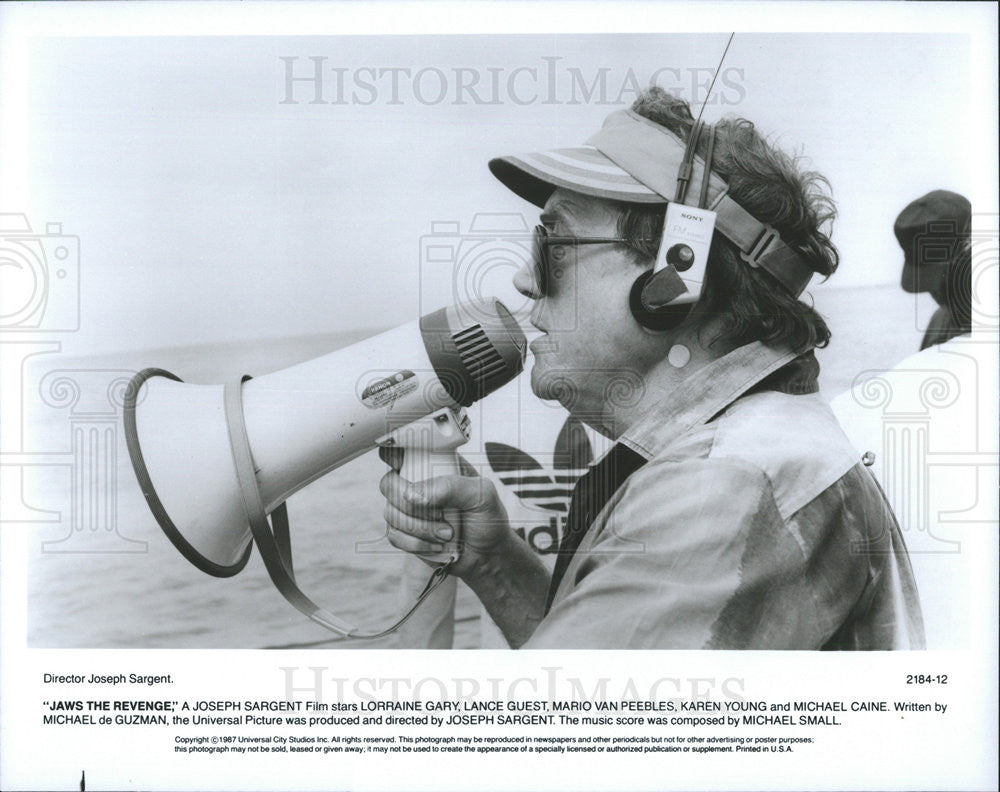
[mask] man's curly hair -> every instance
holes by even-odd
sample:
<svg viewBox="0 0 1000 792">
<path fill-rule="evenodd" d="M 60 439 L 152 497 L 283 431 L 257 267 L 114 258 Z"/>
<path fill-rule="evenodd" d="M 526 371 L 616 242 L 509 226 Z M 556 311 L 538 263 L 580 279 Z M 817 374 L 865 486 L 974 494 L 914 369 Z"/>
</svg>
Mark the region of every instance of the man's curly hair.
<svg viewBox="0 0 1000 792">
<path fill-rule="evenodd" d="M 816 172 L 799 170 L 797 160 L 774 147 L 746 119 L 728 119 L 717 123 L 712 169 L 729 184 L 729 196 L 760 221 L 776 228 L 787 245 L 797 251 L 814 272 L 827 277 L 838 267 L 839 254 L 822 228 L 831 223 L 836 213 L 825 178 Z M 725 330 L 714 343 L 735 347 L 758 340 L 773 345 L 786 345 L 796 351 L 827 345 L 831 335 L 825 321 L 812 307 L 794 297 L 765 270 L 748 266 L 742 259 L 738 247 L 717 232 L 713 237 L 701 302 L 710 313 L 725 318 Z M 617 229 L 647 266 L 656 255 L 656 245 L 662 233 L 665 207 L 623 203 Z M 632 107 L 633 111 L 665 127 L 687 141 L 695 123 L 688 104 L 659 87 L 652 87 L 639 96 Z M 705 158 L 708 134 L 701 134 L 696 153 Z M 674 310 L 687 311 L 682 305 Z"/>
</svg>

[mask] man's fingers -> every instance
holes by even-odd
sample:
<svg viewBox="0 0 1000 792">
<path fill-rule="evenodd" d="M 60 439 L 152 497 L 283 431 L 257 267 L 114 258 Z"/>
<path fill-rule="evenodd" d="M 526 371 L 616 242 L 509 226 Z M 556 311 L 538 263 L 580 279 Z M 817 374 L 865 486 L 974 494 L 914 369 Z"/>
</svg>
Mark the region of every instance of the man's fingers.
<svg viewBox="0 0 1000 792">
<path fill-rule="evenodd" d="M 437 553 L 442 551 L 444 547 L 441 543 L 427 542 L 425 541 L 390 527 L 387 534 L 389 541 L 394 547 L 407 552 L 417 554 L 424 554 Z"/>
<path fill-rule="evenodd" d="M 426 519 L 403 512 L 387 501 L 384 510 L 384 517 L 390 528 L 424 542 L 438 544 L 450 541 L 455 538 L 455 531 L 454 527 L 445 522 Z"/>
<path fill-rule="evenodd" d="M 428 504 L 423 494 L 416 486 L 400 477 L 395 471 L 390 471 L 383 476 L 380 482 L 380 490 L 387 502 L 402 512 L 416 516 L 428 516 L 433 514 L 434 508 Z"/>
<path fill-rule="evenodd" d="M 380 489 L 385 498 L 398 509 L 410 515 L 426 517 L 446 508 L 467 511 L 486 511 L 494 507 L 496 496 L 492 482 L 481 477 L 469 477 L 454 475 L 436 477 L 420 482 L 407 482 L 392 470 L 381 479 Z"/>
</svg>

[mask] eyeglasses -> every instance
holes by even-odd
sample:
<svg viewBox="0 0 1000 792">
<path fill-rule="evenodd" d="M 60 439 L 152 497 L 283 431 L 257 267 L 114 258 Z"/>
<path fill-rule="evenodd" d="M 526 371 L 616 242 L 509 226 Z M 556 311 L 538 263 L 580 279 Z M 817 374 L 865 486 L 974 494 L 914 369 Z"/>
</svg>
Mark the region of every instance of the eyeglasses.
<svg viewBox="0 0 1000 792">
<path fill-rule="evenodd" d="M 572 246 L 596 244 L 608 244 L 621 243 L 628 244 L 631 240 L 620 237 L 583 237 L 550 235 L 545 225 L 536 225 L 533 234 L 533 259 L 535 263 L 537 285 L 541 296 L 546 296 L 549 292 L 549 288 L 554 277 L 559 277 L 559 272 L 553 272 L 548 250 L 550 245 L 561 246 Z"/>
</svg>

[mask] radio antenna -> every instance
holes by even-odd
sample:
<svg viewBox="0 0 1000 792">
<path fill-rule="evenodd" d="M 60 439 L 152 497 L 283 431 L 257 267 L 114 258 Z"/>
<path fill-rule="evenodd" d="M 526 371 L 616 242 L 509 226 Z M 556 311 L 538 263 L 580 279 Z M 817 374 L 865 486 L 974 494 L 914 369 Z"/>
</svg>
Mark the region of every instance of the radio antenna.
<svg viewBox="0 0 1000 792">
<path fill-rule="evenodd" d="M 735 32 L 731 33 L 714 74 L 713 78 L 701 107 L 695 123 L 696 128 L 701 119 L 705 108 L 712 93 L 716 81 L 735 34 Z"/>
<path fill-rule="evenodd" d="M 679 168 L 674 199 L 675 203 L 684 203 L 691 176 L 695 154 L 702 128 L 701 118 L 714 88 L 715 83 L 735 34 L 731 33 L 716 69 L 711 83 L 688 138 L 683 159 Z M 703 187 L 700 205 L 705 202 L 709 172 L 711 165 L 711 150 L 703 179 Z M 715 131 L 713 126 L 710 133 L 710 147 L 714 148 Z"/>
<path fill-rule="evenodd" d="M 702 173 L 702 186 L 697 207 L 688 206 L 685 201 L 695 164 L 697 147 L 703 126 L 702 117 L 735 34 L 731 33 L 715 71 L 702 105 L 684 144 L 684 155 L 678 167 L 674 200 L 668 202 L 664 216 L 663 231 L 653 269 L 644 273 L 634 283 L 630 296 L 632 314 L 641 326 L 653 330 L 665 330 L 677 326 L 689 315 L 691 306 L 701 299 L 712 238 L 718 213 L 706 207 L 716 135 L 715 125 L 709 125 L 707 150 Z M 685 311 L 666 311 L 667 306 L 686 307 Z"/>
<path fill-rule="evenodd" d="M 712 76 L 712 82 L 708 87 L 708 91 L 698 113 L 698 117 L 691 128 L 691 133 L 688 137 L 687 144 L 684 148 L 684 157 L 677 172 L 677 189 L 674 193 L 674 203 L 683 203 L 687 193 L 688 184 L 691 180 L 691 171 L 694 165 L 694 158 L 698 145 L 698 139 L 701 135 L 701 114 L 705 112 L 705 106 L 712 95 L 712 90 L 715 86 L 715 81 L 722 69 L 722 64 L 737 32 L 731 32 L 725 48 Z M 711 153 L 705 168 L 704 180 L 702 186 L 702 202 L 704 204 L 708 181 L 708 173 L 712 166 Z M 714 148 L 715 140 L 715 127 L 711 132 L 711 142 Z"/>
</svg>

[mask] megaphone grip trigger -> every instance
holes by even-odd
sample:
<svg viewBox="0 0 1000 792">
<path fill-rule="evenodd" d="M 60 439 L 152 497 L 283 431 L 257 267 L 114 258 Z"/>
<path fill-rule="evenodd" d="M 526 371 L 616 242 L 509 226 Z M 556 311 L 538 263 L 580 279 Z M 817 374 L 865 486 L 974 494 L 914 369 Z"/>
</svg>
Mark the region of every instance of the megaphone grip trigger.
<svg viewBox="0 0 1000 792">
<path fill-rule="evenodd" d="M 391 446 L 383 445 L 379 446 L 379 458 L 396 472 L 399 473 L 403 465 L 404 449 Z"/>
</svg>

